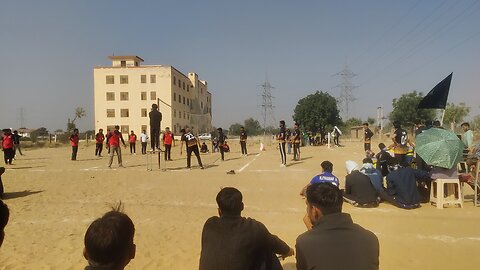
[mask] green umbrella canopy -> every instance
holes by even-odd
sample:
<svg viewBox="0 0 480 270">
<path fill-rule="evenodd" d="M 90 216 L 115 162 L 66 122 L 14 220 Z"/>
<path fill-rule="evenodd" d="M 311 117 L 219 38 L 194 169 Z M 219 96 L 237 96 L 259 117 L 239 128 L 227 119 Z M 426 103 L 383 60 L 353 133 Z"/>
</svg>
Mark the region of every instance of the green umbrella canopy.
<svg viewBox="0 0 480 270">
<path fill-rule="evenodd" d="M 452 131 L 438 128 L 431 128 L 424 131 L 416 137 L 416 153 L 429 165 L 450 169 L 457 165 L 463 159 L 463 151 L 465 147 L 464 143 Z"/>
</svg>

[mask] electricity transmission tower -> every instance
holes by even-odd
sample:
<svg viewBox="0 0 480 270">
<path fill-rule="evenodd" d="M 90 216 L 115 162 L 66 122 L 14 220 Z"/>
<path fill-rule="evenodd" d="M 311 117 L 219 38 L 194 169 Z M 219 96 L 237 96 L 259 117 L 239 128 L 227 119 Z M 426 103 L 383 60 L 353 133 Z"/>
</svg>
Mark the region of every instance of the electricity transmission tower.
<svg viewBox="0 0 480 270">
<path fill-rule="evenodd" d="M 342 111 L 343 111 L 346 118 L 344 119 L 349 119 L 349 112 L 350 104 L 354 102 L 356 99 L 353 94 L 352 90 L 358 87 L 358 86 L 353 85 L 351 79 L 356 76 L 349 68 L 345 63 L 344 69 L 341 71 L 335 74 L 335 76 L 340 76 L 341 78 L 341 83 L 336 86 L 336 88 L 340 88 L 340 95 L 339 99 L 341 106 Z"/>
<path fill-rule="evenodd" d="M 273 110 L 274 106 L 273 107 L 272 99 L 275 97 L 271 95 L 271 90 L 275 88 L 269 83 L 268 78 L 267 76 L 265 82 L 261 85 L 260 86 L 262 89 L 262 104 L 260 105 L 262 109 L 262 115 L 264 134 L 265 135 L 267 125 L 267 121 L 269 117 L 275 122 L 275 119 Z"/>
<path fill-rule="evenodd" d="M 26 127 L 25 124 L 25 120 L 24 109 L 22 106 L 21 108 L 17 108 L 17 120 L 20 124 L 20 128 L 24 128 Z"/>
</svg>

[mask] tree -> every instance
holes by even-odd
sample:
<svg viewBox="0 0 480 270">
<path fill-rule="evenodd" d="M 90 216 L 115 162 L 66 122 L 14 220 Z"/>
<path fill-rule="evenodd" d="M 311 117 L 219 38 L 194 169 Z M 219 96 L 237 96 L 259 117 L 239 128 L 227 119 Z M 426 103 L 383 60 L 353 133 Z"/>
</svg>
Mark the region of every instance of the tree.
<svg viewBox="0 0 480 270">
<path fill-rule="evenodd" d="M 76 127 L 75 122 L 77 119 L 81 119 L 82 117 L 86 116 L 86 111 L 81 107 L 77 107 L 75 110 L 75 116 L 72 121 L 69 117 L 68 119 L 67 126 L 67 133 L 70 134 Z"/>
<path fill-rule="evenodd" d="M 470 110 L 469 106 L 468 108 L 465 103 L 459 103 L 459 105 L 455 105 L 454 103 L 447 103 L 444 116 L 444 123 L 447 124 L 452 124 L 452 128 L 455 128 L 457 124 L 462 122 L 467 115 L 468 115 L 470 111 Z"/>
<path fill-rule="evenodd" d="M 352 127 L 356 126 L 360 126 L 364 123 L 363 122 L 361 119 L 352 117 L 353 118 L 349 118 L 344 124 L 345 130 L 349 130 Z"/>
<path fill-rule="evenodd" d="M 480 115 L 478 115 L 474 117 L 473 122 L 471 126 L 472 126 L 473 130 L 477 131 L 480 130 Z"/>
<path fill-rule="evenodd" d="M 257 135 L 261 132 L 262 128 L 259 122 L 259 121 L 256 120 L 252 118 L 249 118 L 244 121 L 244 127 L 247 134 L 252 136 Z"/>
<path fill-rule="evenodd" d="M 367 123 L 369 123 L 369 125 L 373 125 L 374 124 L 376 120 L 374 118 L 370 117 L 367 118 Z"/>
<path fill-rule="evenodd" d="M 236 124 L 232 124 L 229 129 L 229 134 L 232 135 L 239 135 L 240 133 L 240 128 L 243 126 L 239 123 L 234 123 Z"/>
<path fill-rule="evenodd" d="M 416 120 L 433 120 L 435 117 L 435 111 L 431 109 L 417 109 L 418 104 L 423 98 L 423 94 L 415 91 L 410 93 L 404 94 L 399 98 L 396 98 L 392 100 L 393 109 L 389 116 L 390 122 L 398 121 L 405 126 L 414 124 Z"/>
<path fill-rule="evenodd" d="M 299 100 L 297 105 L 294 110 L 293 120 L 303 127 L 312 130 L 325 129 L 327 125 L 332 126 L 341 124 L 341 120 L 337 106 L 337 100 L 326 92 L 321 92 L 317 91 L 313 94 L 311 94 Z"/>
</svg>

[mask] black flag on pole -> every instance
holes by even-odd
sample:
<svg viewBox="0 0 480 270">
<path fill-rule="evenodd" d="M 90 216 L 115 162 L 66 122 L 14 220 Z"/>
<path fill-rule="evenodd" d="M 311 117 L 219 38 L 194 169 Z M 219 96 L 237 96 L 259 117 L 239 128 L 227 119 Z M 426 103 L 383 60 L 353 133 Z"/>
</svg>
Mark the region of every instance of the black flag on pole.
<svg viewBox="0 0 480 270">
<path fill-rule="evenodd" d="M 422 99 L 417 107 L 419 109 L 445 109 L 449 92 L 452 77 L 453 73 L 452 73 L 439 83 Z"/>
</svg>

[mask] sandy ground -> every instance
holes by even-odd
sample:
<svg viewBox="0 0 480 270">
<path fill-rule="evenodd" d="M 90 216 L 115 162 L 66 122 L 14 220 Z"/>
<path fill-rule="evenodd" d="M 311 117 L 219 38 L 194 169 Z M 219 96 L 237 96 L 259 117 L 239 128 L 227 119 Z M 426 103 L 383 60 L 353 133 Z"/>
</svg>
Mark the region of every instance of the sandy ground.
<svg viewBox="0 0 480 270">
<path fill-rule="evenodd" d="M 185 158 L 179 155 L 179 145 L 173 149 L 173 161 L 167 163 L 168 171 L 146 171 L 146 156 L 130 154 L 122 148 L 125 168 L 117 168 L 115 160 L 112 170 L 107 168 L 107 158 L 94 158 L 94 146 L 81 144 L 77 161 L 70 161 L 70 147 L 28 150 L 9 167 L 3 177 L 7 197 L 5 201 L 11 210 L 11 217 L 6 229 L 6 239 L 0 250 L 0 269 L 82 269 L 87 264 L 82 255 L 84 233 L 91 222 L 108 210 L 111 205 L 121 200 L 125 205 L 125 211 L 134 221 L 136 228 L 135 240 L 137 247 L 136 257 L 126 269 L 198 269 L 201 233 L 204 222 L 209 217 L 217 214 L 215 196 L 222 186 L 236 186 L 243 194 L 246 207 L 243 214 L 263 222 L 272 233 L 277 235 L 293 247 L 297 236 L 306 230 L 302 221 L 305 211 L 305 203 L 298 194 L 301 188 L 316 174 L 320 172 L 320 162 L 327 159 L 335 164 L 334 172 L 341 180 L 343 185 L 345 170 L 344 161 L 350 158 L 358 162 L 363 158 L 362 142 L 346 142 L 344 147 L 329 149 L 325 147 L 302 147 L 302 161 L 290 162 L 288 168 L 280 168 L 280 158 L 275 146 L 268 146 L 266 151 L 260 153 L 257 145 L 249 145 L 250 156 L 241 157 L 237 143 L 231 141 L 232 152 L 226 154 L 226 161 L 220 161 L 218 153 L 201 155 L 207 169 L 201 170 L 197 167 L 190 170 L 185 170 Z M 383 203 L 378 209 L 360 209 L 344 204 L 344 211 L 351 214 L 355 222 L 372 231 L 378 236 L 380 243 L 380 269 L 477 269 L 480 264 L 479 250 L 480 244 L 480 208 L 475 208 L 472 202 L 466 202 L 463 209 L 453 207 L 441 210 L 427 204 L 416 210 L 402 210 Z M 295 258 L 291 257 L 283 262 L 285 269 L 295 269 Z M 469 187 L 465 187 L 467 197 L 473 193 Z M 226 171 L 236 170 L 236 175 L 227 175 Z M 197 165 L 196 160 L 192 158 L 192 165 Z"/>
</svg>

